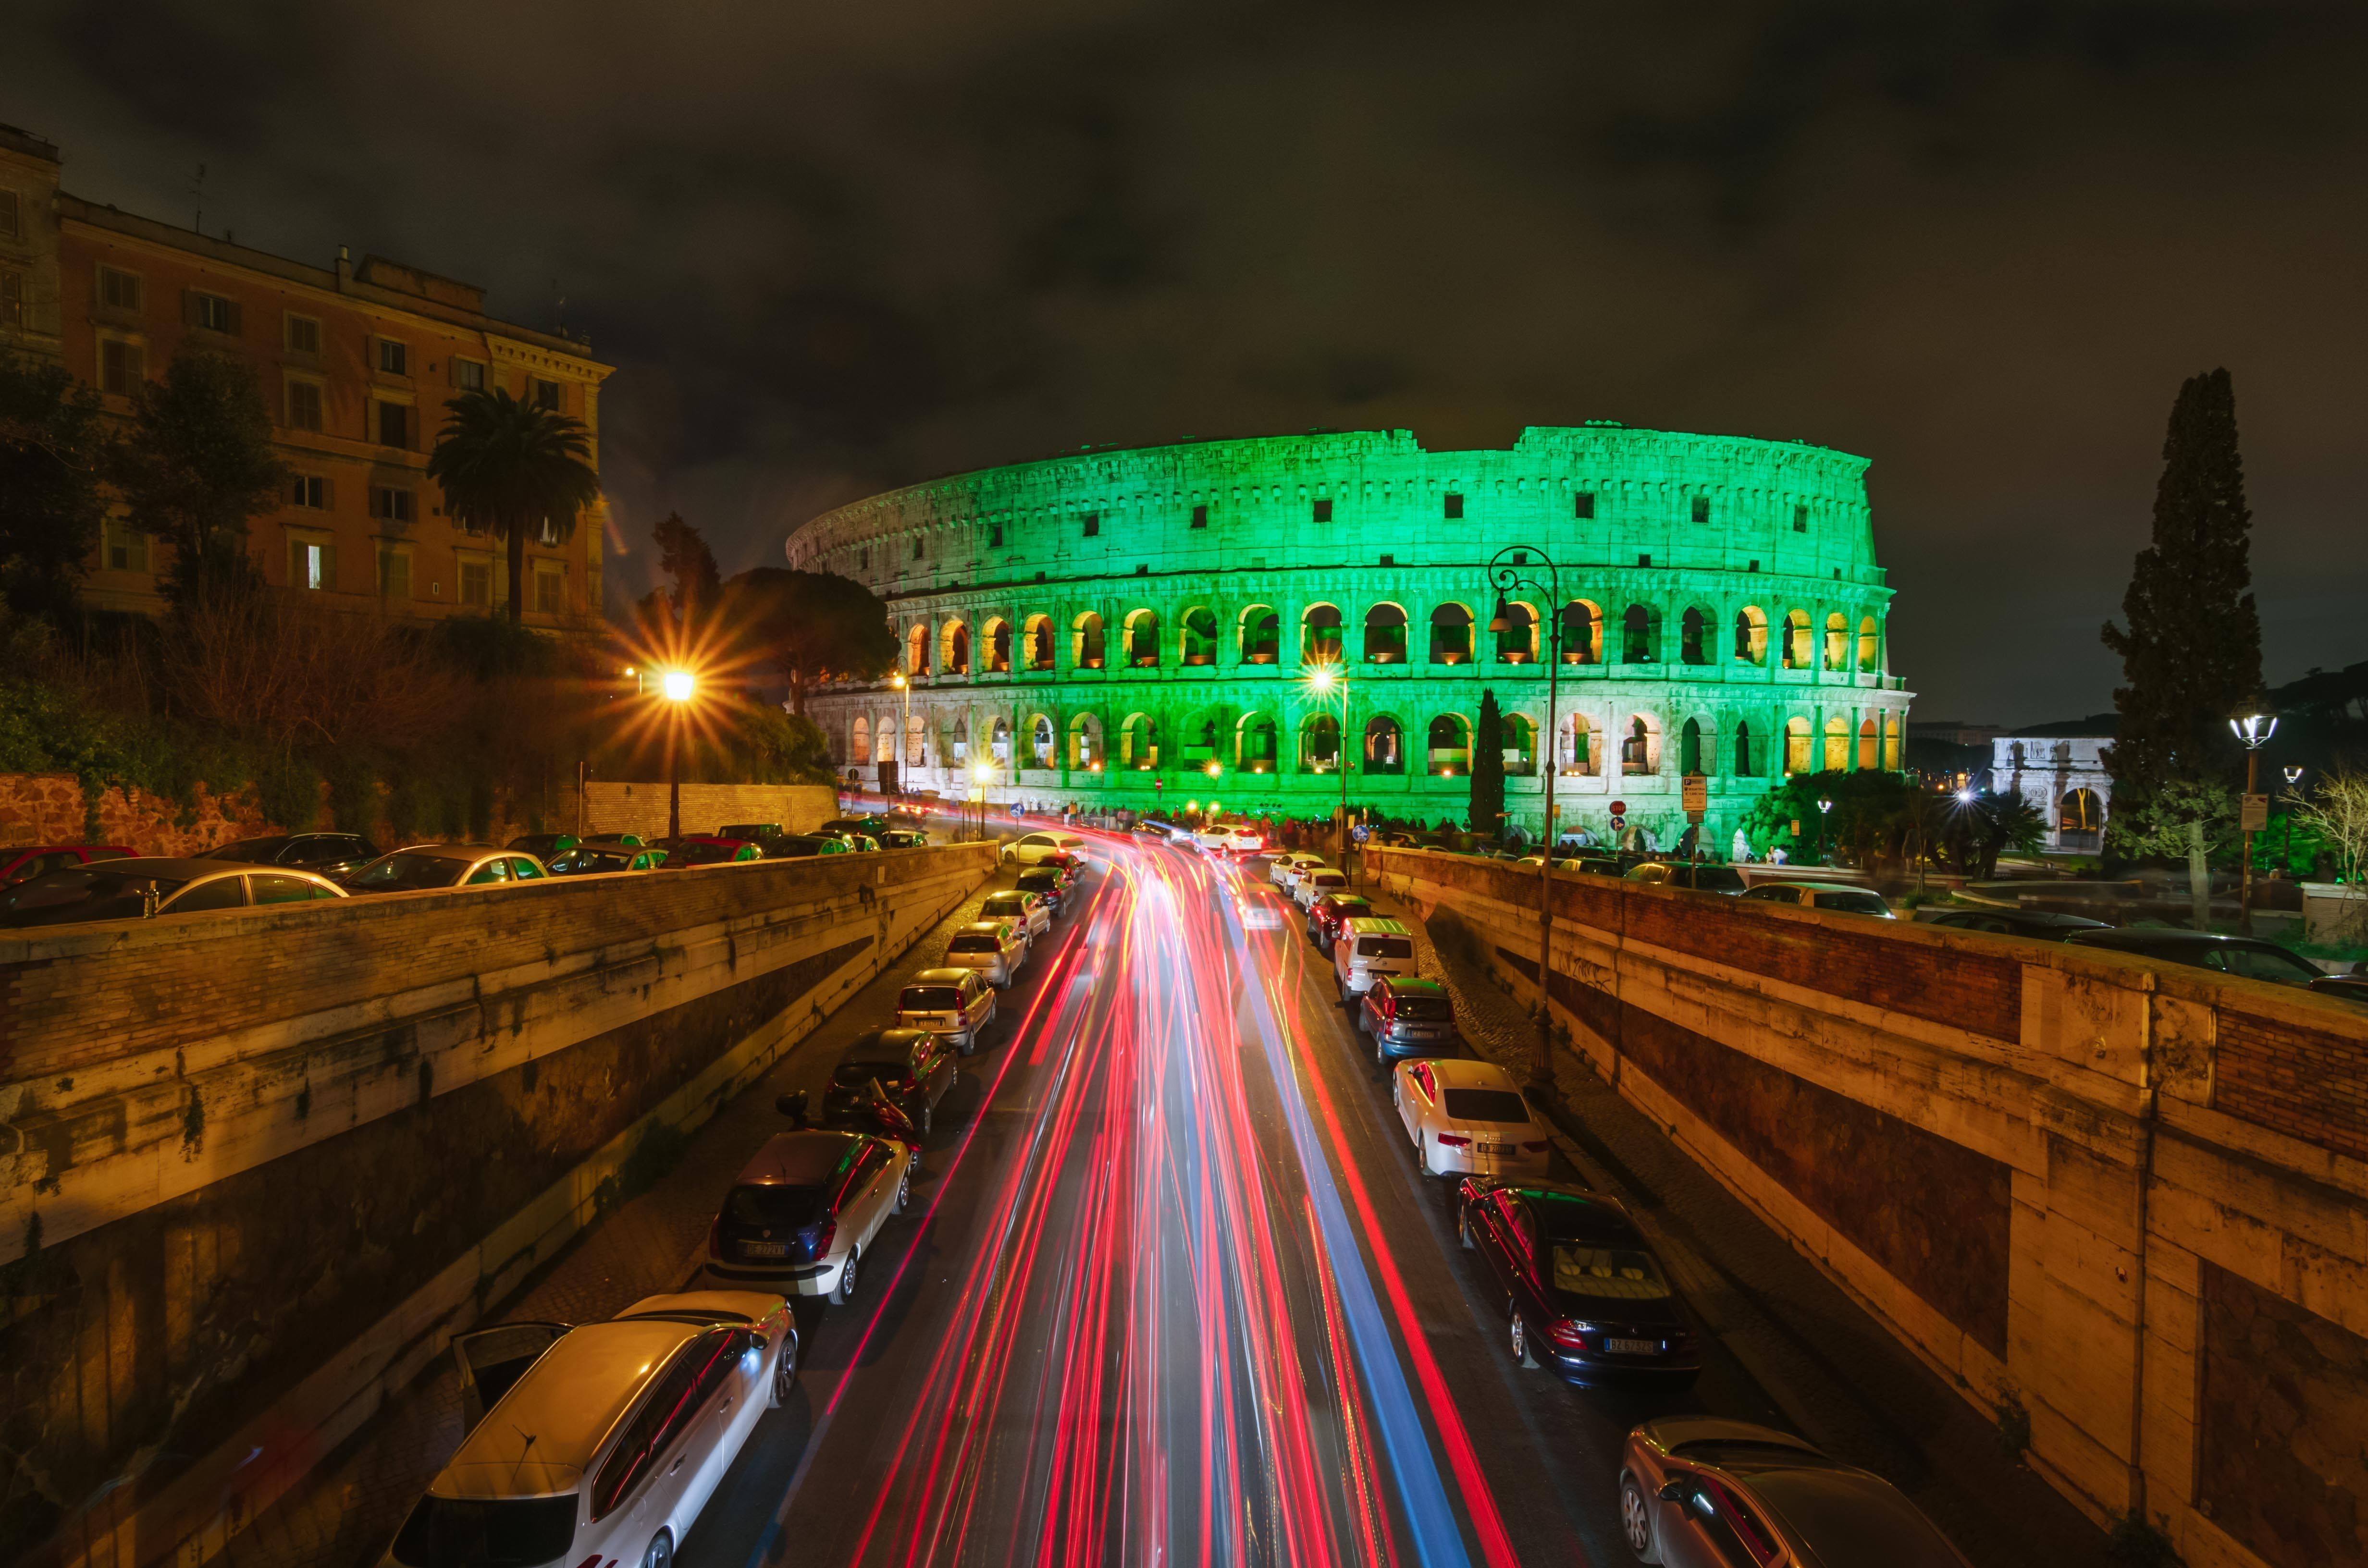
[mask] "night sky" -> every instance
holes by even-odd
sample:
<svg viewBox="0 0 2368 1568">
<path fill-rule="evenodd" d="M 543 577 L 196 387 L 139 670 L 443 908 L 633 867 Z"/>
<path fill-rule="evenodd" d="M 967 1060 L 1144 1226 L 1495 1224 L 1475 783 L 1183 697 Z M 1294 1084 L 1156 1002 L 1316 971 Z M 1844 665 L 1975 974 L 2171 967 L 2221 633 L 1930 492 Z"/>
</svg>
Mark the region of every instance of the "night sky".
<svg viewBox="0 0 2368 1568">
<path fill-rule="evenodd" d="M 932 474 L 1100 445 L 1333 427 L 1410 427 L 1432 448 L 1507 444 L 1523 425 L 1584 421 L 1807 439 L 1870 456 L 1879 547 L 1896 589 L 1895 656 L 1926 718 L 2028 722 L 2106 708 L 2118 669 L 2097 638 L 2145 539 L 2167 411 L 2183 376 L 2222 364 L 2236 377 L 2270 680 L 2368 658 L 2361 460 L 2368 446 L 2368 14 L 2360 7 L 1835 6 L 1581 8 L 1060 4 L 63 5 L 12 11 L 0 116 L 60 143 L 70 191 L 168 219 L 324 266 L 340 242 L 489 286 L 495 314 L 581 331 L 620 369 L 603 405 L 604 467 L 627 553 L 611 566 L 612 605 L 646 585 L 649 523 L 673 507 L 703 528 L 727 569 L 778 561 L 786 529 L 829 505 Z"/>
</svg>

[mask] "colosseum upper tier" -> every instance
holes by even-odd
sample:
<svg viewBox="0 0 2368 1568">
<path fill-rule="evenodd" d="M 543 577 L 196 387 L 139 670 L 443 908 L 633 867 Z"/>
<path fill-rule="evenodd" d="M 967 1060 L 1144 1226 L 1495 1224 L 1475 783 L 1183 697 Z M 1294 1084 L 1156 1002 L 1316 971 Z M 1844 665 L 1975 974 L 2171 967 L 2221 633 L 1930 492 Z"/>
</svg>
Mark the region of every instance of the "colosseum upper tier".
<svg viewBox="0 0 2368 1568">
<path fill-rule="evenodd" d="M 1607 836 L 1615 804 L 1665 846 L 1683 828 L 1683 778 L 1705 778 L 1705 833 L 1726 835 L 1782 775 L 1832 768 L 1897 769 L 1910 695 L 1889 671 L 1885 574 L 1875 562 L 1863 459 L 1806 444 L 1590 426 L 1528 428 L 1508 450 L 1428 451 L 1406 431 L 1312 434 L 1081 453 L 932 480 L 815 517 L 787 540 L 790 564 L 865 582 L 890 606 L 904 681 L 834 686 L 809 700 L 844 769 L 867 779 L 880 762 L 901 763 L 902 786 L 963 799 L 1014 800 L 1326 816 L 1339 804 L 1345 726 L 1349 804 L 1386 817 L 1464 817 L 1475 723 L 1486 691 L 1503 710 L 1508 815 L 1533 835 L 1542 825 L 1546 734 L 1560 821 Z"/>
</svg>

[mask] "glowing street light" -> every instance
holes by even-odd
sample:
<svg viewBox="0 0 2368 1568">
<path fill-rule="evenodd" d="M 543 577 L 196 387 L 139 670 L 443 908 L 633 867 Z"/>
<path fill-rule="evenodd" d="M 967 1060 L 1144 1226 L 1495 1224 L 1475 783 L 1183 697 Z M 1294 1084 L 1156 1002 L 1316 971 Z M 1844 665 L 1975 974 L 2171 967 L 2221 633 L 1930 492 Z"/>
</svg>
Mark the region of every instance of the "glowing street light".
<svg viewBox="0 0 2368 1568">
<path fill-rule="evenodd" d="M 2252 878 L 2253 837 L 2258 825 L 2266 825 L 2266 799 L 2257 796 L 2259 751 L 2275 734 L 2277 717 L 2264 711 L 2249 711 L 2230 718 L 2229 728 L 2246 750 L 2247 776 L 2242 814 L 2243 856 L 2240 889 L 2240 932 L 2248 936 L 2252 933 L 2250 892 Z"/>
<path fill-rule="evenodd" d="M 1335 762 L 1340 779 L 1339 824 L 1340 828 L 1339 862 L 1344 870 L 1349 869 L 1349 824 L 1348 792 L 1349 773 L 1347 756 L 1349 708 L 1349 682 L 1344 672 L 1333 665 L 1322 665 L 1312 668 L 1306 678 L 1308 687 L 1318 697 L 1328 698 L 1337 686 L 1340 698 L 1341 712 Z"/>
<path fill-rule="evenodd" d="M 668 704 L 668 725 L 667 765 L 669 790 L 668 844 L 680 839 L 679 754 L 683 711 L 696 694 L 697 683 L 691 671 L 672 668 L 662 673 L 659 688 Z"/>
<path fill-rule="evenodd" d="M 668 700 L 678 704 L 689 701 L 693 696 L 696 688 L 695 678 L 690 672 L 682 670 L 669 670 L 663 676 L 663 693 Z"/>
<path fill-rule="evenodd" d="M 1826 858 L 1827 826 L 1833 802 L 1827 798 L 1820 798 L 1816 802 L 1820 814 L 1819 854 L 1822 862 Z"/>
</svg>

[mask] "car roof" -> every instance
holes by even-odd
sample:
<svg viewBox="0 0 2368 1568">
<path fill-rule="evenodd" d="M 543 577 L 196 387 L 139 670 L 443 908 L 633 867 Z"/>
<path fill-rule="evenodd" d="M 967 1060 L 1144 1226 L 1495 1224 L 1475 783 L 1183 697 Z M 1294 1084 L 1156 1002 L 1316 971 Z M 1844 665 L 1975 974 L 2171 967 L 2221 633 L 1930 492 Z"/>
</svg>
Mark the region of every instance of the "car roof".
<svg viewBox="0 0 2368 1568">
<path fill-rule="evenodd" d="M 917 971 L 907 984 L 958 985 L 967 979 L 974 978 L 974 971 L 965 968 L 936 968 Z"/>
<path fill-rule="evenodd" d="M 1445 988 L 1438 982 L 1432 980 L 1400 976 L 1387 976 L 1375 983 L 1386 988 L 1394 994 L 1416 994 L 1435 996 L 1444 999 L 1449 997 Z"/>
<path fill-rule="evenodd" d="M 1314 877 L 1319 873 L 1326 873 L 1339 877 L 1346 881 L 1346 872 L 1338 868 L 1319 864 L 1307 868 L 1308 876 Z"/>
<path fill-rule="evenodd" d="M 1786 886 L 1820 893 L 1840 893 L 1869 894 L 1881 897 L 1871 889 L 1863 886 L 1816 881 L 1787 881 L 1765 882 L 1759 886 Z"/>
<path fill-rule="evenodd" d="M 738 1186 L 814 1186 L 827 1178 L 864 1140 L 860 1134 L 818 1128 L 775 1134 L 742 1169 L 735 1181 Z"/>
<path fill-rule="evenodd" d="M 1454 1087 L 1491 1088 L 1518 1091 L 1518 1085 L 1503 1069 L 1491 1062 L 1465 1058 L 1437 1057 L 1426 1059 L 1433 1069 L 1436 1079 L 1442 1088 Z"/>
<path fill-rule="evenodd" d="M 2187 930 L 2171 927 L 2106 928 L 2099 931 L 2081 930 L 2071 938 L 2080 945 L 2131 950 L 2158 949 L 2179 948 L 2276 948 L 2276 944 L 2240 936 Z"/>
<path fill-rule="evenodd" d="M 1810 1457 L 1824 1458 L 1824 1452 L 1802 1438 L 1772 1428 L 1724 1417 L 1702 1415 L 1675 1415 L 1645 1422 L 1635 1430 L 1666 1450 L 1674 1454 L 1692 1445 L 1711 1443 L 1752 1443 L 1787 1449 Z"/>
<path fill-rule="evenodd" d="M 420 854 L 456 859 L 467 858 L 472 859 L 502 853 L 524 854 L 528 851 L 507 851 L 492 845 L 451 843 L 425 843 L 404 846 L 388 853 L 394 854 Z"/>
<path fill-rule="evenodd" d="M 204 876 L 244 874 L 252 869 L 249 863 L 182 858 L 139 857 L 112 858 L 98 864 L 109 872 L 190 880 Z"/>
<path fill-rule="evenodd" d="M 437 1496 L 483 1498 L 553 1495 L 575 1490 L 608 1434 L 679 1348 L 706 1331 L 698 1324 L 666 1318 L 638 1318 L 581 1325 L 559 1336 L 468 1436 L 428 1490 Z"/>
<path fill-rule="evenodd" d="M 1395 918 L 1376 916 L 1358 916 L 1348 919 L 1347 926 L 1349 932 L 1360 935 L 1410 935 L 1406 926 Z"/>
<path fill-rule="evenodd" d="M 906 1028 L 884 1028 L 869 1031 L 847 1048 L 840 1059 L 841 1062 L 903 1062 L 906 1060 L 915 1040 L 929 1038 L 929 1031 Z"/>
<path fill-rule="evenodd" d="M 1000 920 L 978 920 L 967 924 L 962 928 L 963 932 L 974 933 L 997 933 L 1007 928 L 1007 922 Z"/>
<path fill-rule="evenodd" d="M 726 1290 L 668 1293 L 645 1297 L 614 1315 L 614 1322 L 655 1315 L 700 1317 L 715 1323 L 749 1324 L 759 1321 L 786 1305 L 783 1297 L 764 1291 Z"/>
</svg>

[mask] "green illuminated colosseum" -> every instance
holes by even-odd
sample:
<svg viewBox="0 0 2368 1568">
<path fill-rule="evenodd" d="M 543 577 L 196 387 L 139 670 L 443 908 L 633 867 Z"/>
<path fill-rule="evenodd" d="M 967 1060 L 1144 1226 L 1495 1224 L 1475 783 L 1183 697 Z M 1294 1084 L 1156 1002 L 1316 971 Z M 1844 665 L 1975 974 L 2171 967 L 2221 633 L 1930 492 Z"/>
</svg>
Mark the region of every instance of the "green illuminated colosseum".
<svg viewBox="0 0 2368 1568">
<path fill-rule="evenodd" d="M 1217 800 L 1226 812 L 1326 816 L 1339 800 L 1343 700 L 1309 677 L 1323 666 L 1345 676 L 1350 804 L 1390 817 L 1464 817 L 1474 720 L 1488 688 L 1505 712 L 1508 813 L 1533 835 L 1542 824 L 1541 733 L 1551 733 L 1562 823 L 1606 836 L 1615 800 L 1664 846 L 1682 829 L 1682 775 L 1707 777 L 1706 832 L 1723 848 L 1754 801 L 1785 772 L 1897 767 L 1910 695 L 1888 671 L 1887 589 L 1873 547 L 1862 459 L 1804 444 L 1590 426 L 1530 428 L 1507 450 L 1428 451 L 1405 431 L 1278 437 L 1083 453 L 934 480 L 817 516 L 787 540 L 790 564 L 868 583 L 890 605 L 908 685 L 837 686 L 809 701 L 845 772 L 868 781 L 879 762 L 900 761 L 905 787 L 965 799 L 1019 800 L 1176 810 Z M 1548 719 L 1544 591 L 1517 590 L 1497 630 L 1488 562 L 1516 546 L 1543 552 L 1559 567 L 1564 632 L 1555 718 Z"/>
</svg>

